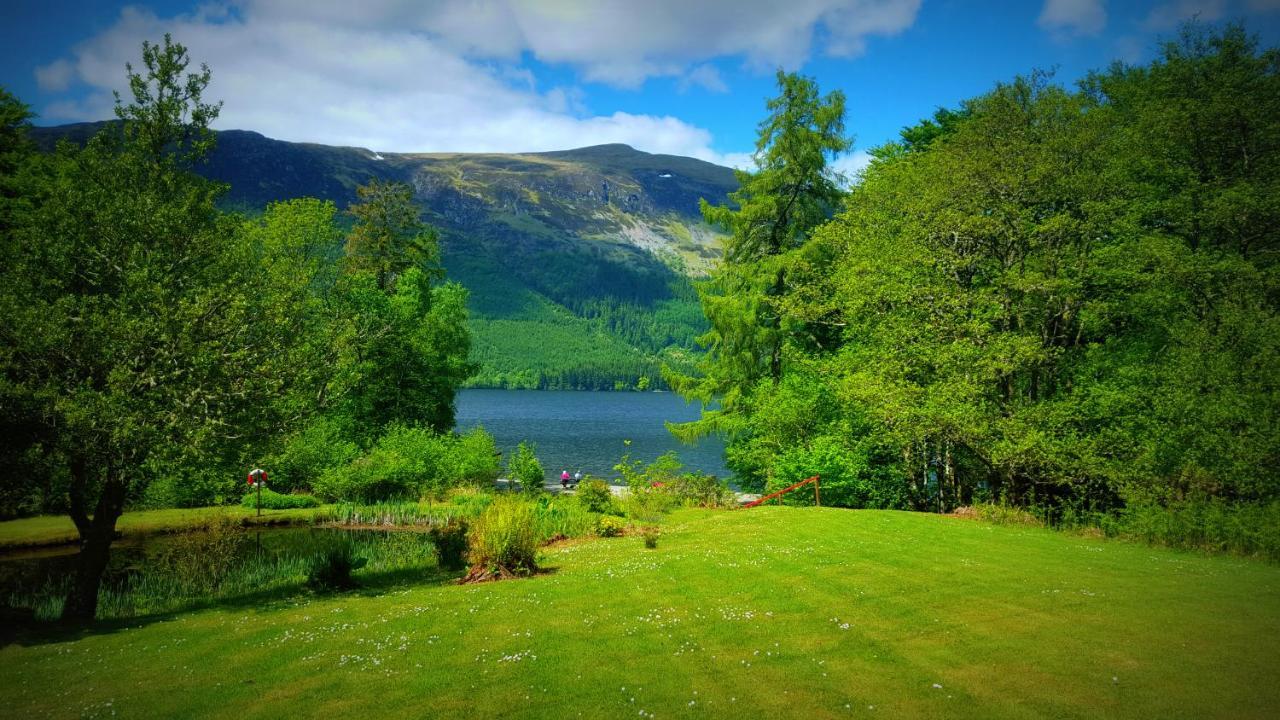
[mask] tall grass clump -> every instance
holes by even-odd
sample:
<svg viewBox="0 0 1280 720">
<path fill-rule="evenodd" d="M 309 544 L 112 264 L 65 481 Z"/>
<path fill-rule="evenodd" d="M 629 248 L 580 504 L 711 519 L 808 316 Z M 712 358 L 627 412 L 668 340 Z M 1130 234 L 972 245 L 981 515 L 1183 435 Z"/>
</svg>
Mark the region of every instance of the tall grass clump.
<svg viewBox="0 0 1280 720">
<path fill-rule="evenodd" d="M 597 514 L 587 509 L 580 504 L 566 499 L 550 500 L 544 497 L 534 506 L 535 523 L 537 535 L 540 541 L 544 542 L 557 539 L 581 537 L 594 533 L 597 523 Z"/>
<path fill-rule="evenodd" d="M 472 568 L 466 580 L 471 581 L 530 574 L 537 571 L 536 558 L 540 543 L 535 506 L 521 497 L 503 496 L 494 500 L 472 525 L 468 535 L 468 558 Z"/>
<path fill-rule="evenodd" d="M 333 512 L 334 522 L 339 525 L 358 527 L 430 527 L 444 523 L 455 517 L 467 515 L 467 508 L 444 504 L 430 504 L 415 502 L 384 502 L 367 504 L 353 503 L 340 503 L 335 506 Z"/>
</svg>

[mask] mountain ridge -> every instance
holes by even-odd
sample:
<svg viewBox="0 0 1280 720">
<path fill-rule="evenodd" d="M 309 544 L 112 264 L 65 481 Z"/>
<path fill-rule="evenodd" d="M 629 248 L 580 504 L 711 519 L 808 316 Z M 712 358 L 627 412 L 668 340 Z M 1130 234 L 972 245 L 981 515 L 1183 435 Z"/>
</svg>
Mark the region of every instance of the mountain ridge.
<svg viewBox="0 0 1280 720">
<path fill-rule="evenodd" d="M 476 386 L 599 389 L 633 387 L 644 376 L 656 387 L 660 364 L 687 365 L 696 355 L 695 337 L 706 327 L 691 282 L 706 273 L 721 253 L 722 235 L 701 220 L 699 201 L 722 202 L 737 185 L 733 170 L 698 159 L 645 152 L 620 143 L 525 153 L 408 153 L 276 140 L 251 130 L 217 130 L 217 145 L 197 171 L 230 186 L 223 202 L 229 208 L 254 214 L 270 203 L 303 196 L 332 200 L 341 210 L 355 200 L 355 187 L 374 178 L 410 183 L 425 220 L 441 230 L 443 260 L 450 277 L 469 287 L 474 359 L 481 365 Z M 34 127 L 30 136 L 48 150 L 61 138 L 82 143 L 111 122 Z"/>
</svg>

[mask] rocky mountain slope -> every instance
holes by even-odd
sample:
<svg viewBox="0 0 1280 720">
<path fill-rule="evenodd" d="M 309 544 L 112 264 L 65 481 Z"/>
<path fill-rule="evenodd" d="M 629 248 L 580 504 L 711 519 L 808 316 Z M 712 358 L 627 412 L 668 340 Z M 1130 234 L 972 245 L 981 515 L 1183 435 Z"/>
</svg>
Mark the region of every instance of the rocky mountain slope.
<svg viewBox="0 0 1280 720">
<path fill-rule="evenodd" d="M 687 362 L 703 323 L 690 280 L 704 274 L 720 253 L 720 236 L 699 219 L 699 199 L 721 202 L 736 185 L 732 170 L 692 158 L 644 153 L 623 145 L 606 145 L 554 152 L 518 154 L 412 154 L 279 141 L 248 131 L 219 131 L 217 147 L 201 173 L 230 184 L 227 205 L 251 213 L 274 201 L 306 196 L 333 200 L 342 209 L 355 198 L 355 187 L 375 177 L 411 183 L 426 220 L 442 230 L 444 261 L 450 276 L 470 287 L 475 356 L 483 368 L 474 383 L 493 386 L 606 388 L 632 386 L 642 375 L 656 380 L 659 362 Z M 79 142 L 103 126 L 99 123 L 34 129 L 35 140 L 48 148 L 61 136 Z"/>
</svg>

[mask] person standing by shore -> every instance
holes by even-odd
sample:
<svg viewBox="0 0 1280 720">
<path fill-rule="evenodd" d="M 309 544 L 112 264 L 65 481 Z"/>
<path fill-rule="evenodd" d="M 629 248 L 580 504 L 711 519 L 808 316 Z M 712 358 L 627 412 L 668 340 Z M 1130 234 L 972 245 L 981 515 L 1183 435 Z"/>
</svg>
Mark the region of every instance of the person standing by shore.
<svg viewBox="0 0 1280 720">
<path fill-rule="evenodd" d="M 562 485 L 562 487 L 567 489 L 569 484 L 570 476 L 567 469 L 563 469 L 560 477 Z"/>
</svg>

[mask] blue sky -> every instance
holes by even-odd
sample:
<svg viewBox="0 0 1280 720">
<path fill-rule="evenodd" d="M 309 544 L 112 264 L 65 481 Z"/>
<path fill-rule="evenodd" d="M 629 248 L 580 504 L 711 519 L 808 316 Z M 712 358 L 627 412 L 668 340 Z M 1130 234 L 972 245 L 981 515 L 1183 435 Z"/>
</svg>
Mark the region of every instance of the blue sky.
<svg viewBox="0 0 1280 720">
<path fill-rule="evenodd" d="M 1280 0 L 1170 0 L 1164 3 L 1085 0 L 962 2 L 955 0 L 598 0 L 477 0 L 322 2 L 315 0 L 254 0 L 114 4 L 81 0 L 8 0 L 0 10 L 0 82 L 34 108 L 42 125 L 109 117 L 112 89 L 123 87 L 123 63 L 137 58 L 141 41 L 170 32 L 214 72 L 210 95 L 225 102 L 217 127 L 252 129 L 280 139 L 354 145 L 388 151 L 536 151 L 611 142 L 740 165 L 747 162 L 765 98 L 773 93 L 773 70 L 782 67 L 814 76 L 824 91 L 840 89 L 848 96 L 848 128 L 860 151 L 894 138 L 901 127 L 1034 68 L 1053 69 L 1065 84 L 1115 60 L 1143 62 L 1191 16 L 1213 25 L 1239 19 L 1268 46 L 1280 45 Z M 848 169 L 860 164 L 857 152 L 843 161 Z"/>
</svg>

